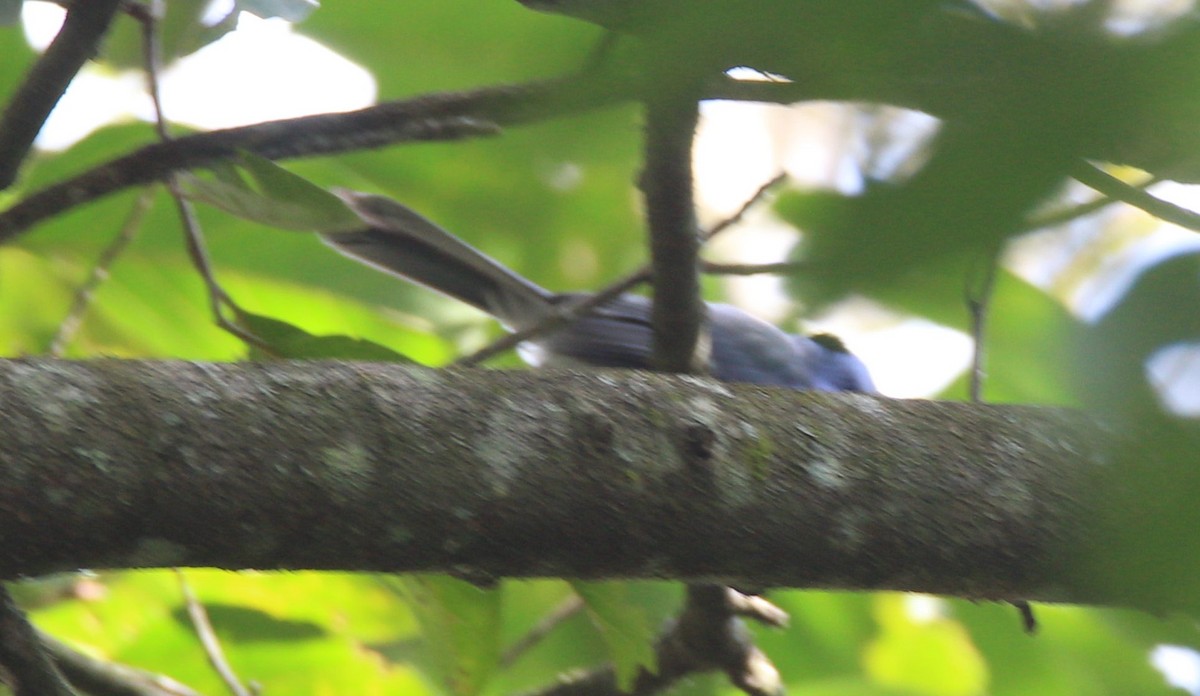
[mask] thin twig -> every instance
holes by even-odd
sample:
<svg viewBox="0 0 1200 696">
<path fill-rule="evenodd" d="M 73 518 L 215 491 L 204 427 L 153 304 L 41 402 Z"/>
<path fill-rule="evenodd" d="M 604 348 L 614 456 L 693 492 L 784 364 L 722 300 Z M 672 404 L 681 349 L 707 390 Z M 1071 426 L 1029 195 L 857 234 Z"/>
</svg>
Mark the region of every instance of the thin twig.
<svg viewBox="0 0 1200 696">
<path fill-rule="evenodd" d="M 179 568 L 174 568 L 183 595 L 187 612 L 208 659 L 211 665 L 234 696 L 255 696 L 255 692 L 243 685 L 229 664 L 204 607 L 198 600 L 186 578 L 184 572 Z"/>
<path fill-rule="evenodd" d="M 108 279 L 111 267 L 137 236 L 141 223 L 153 200 L 154 190 L 147 187 L 136 200 L 130 212 L 117 235 L 102 252 L 88 277 L 77 290 L 70 308 L 58 327 L 49 344 L 47 352 L 54 357 L 61 357 L 70 342 L 78 331 L 100 285 Z"/>
<path fill-rule="evenodd" d="M 70 647 L 47 633 L 39 631 L 38 635 L 48 652 L 67 679 L 75 686 L 93 696 L 199 696 L 198 692 L 168 677 L 120 664 L 94 658 Z"/>
<path fill-rule="evenodd" d="M 998 253 L 991 253 L 974 268 L 964 290 L 964 299 L 969 315 L 973 345 L 969 384 L 969 397 L 972 402 L 978 403 L 982 401 L 982 387 L 985 377 L 985 347 L 986 327 L 998 266 Z"/>
<path fill-rule="evenodd" d="M 543 640 L 554 629 L 568 619 L 576 615 L 586 606 L 578 594 L 572 594 L 545 616 L 517 641 L 507 648 L 501 656 L 499 664 L 503 668 L 511 667 L 518 659 Z"/>
<path fill-rule="evenodd" d="M 1017 609 L 1025 633 L 1032 635 L 1037 633 L 1039 625 L 1038 621 L 1031 604 L 1025 600 L 1014 600 L 1009 602 L 1013 607 Z"/>
<path fill-rule="evenodd" d="M 0 586 L 0 669 L 4 674 L 5 680 L 15 696 L 76 696 L 75 692 L 63 677 L 47 653 L 34 628 L 4 586 Z"/>
<path fill-rule="evenodd" d="M 1200 214 L 1156 197 L 1146 191 L 1122 181 L 1087 162 L 1082 162 L 1073 168 L 1071 174 L 1073 178 L 1107 196 L 1140 209 L 1161 220 L 1195 231 L 1200 231 Z"/>
<path fill-rule="evenodd" d="M 703 241 L 708 241 L 741 221 L 747 212 L 756 204 L 772 189 L 787 179 L 787 172 L 780 172 L 759 187 L 739 208 L 734 214 L 720 221 L 701 235 Z"/>
<path fill-rule="evenodd" d="M 563 305 L 555 315 L 539 323 L 517 332 L 507 334 L 472 354 L 462 357 L 452 364 L 456 367 L 473 366 L 514 348 L 521 343 L 545 334 L 566 325 L 609 301 L 649 280 L 652 272 L 648 265 L 643 267 L 610 284 L 598 292 Z M 771 189 L 786 178 L 786 174 L 779 174 L 762 186 L 731 216 L 717 223 L 701 235 L 706 242 L 733 225 L 743 217 L 745 213 Z"/>
<path fill-rule="evenodd" d="M 1102 195 L 1096 199 L 1063 209 L 1050 211 L 1041 215 L 1037 215 L 1026 221 L 1021 230 L 1025 232 L 1062 225 L 1097 212 L 1107 207 L 1122 202 L 1117 199 L 1107 195 Z M 1136 189 L 1144 191 L 1150 186 L 1162 181 L 1161 177 L 1152 176 L 1139 184 L 1132 186 Z"/>
<path fill-rule="evenodd" d="M 790 274 L 805 267 L 805 263 L 798 261 L 792 261 L 756 264 L 738 264 L 701 261 L 701 269 L 705 274 L 720 275 L 744 276 L 764 274 Z"/>
<path fill-rule="evenodd" d="M 971 403 L 983 403 L 982 389 L 986 375 L 985 366 L 987 322 L 999 267 L 1000 254 L 998 250 L 990 254 L 974 282 L 969 279 L 964 294 L 970 319 L 973 347 L 969 383 L 969 396 Z M 1032 606 L 1025 600 L 1011 600 L 1009 603 L 1018 610 L 1025 633 L 1032 634 L 1037 632 L 1038 624 Z"/>
<path fill-rule="evenodd" d="M 649 280 L 650 272 L 648 268 L 643 268 L 611 284 L 601 291 L 592 295 L 585 296 L 566 304 L 554 315 L 524 330 L 508 334 L 476 352 L 455 361 L 452 366 L 459 367 L 472 366 L 513 348 L 523 342 L 552 331 L 566 325 L 620 295 Z"/>
<path fill-rule="evenodd" d="M 177 175 L 172 174 L 168 177 L 167 188 L 175 202 L 183 228 L 186 248 L 191 261 L 205 283 L 215 324 L 220 328 L 269 355 L 277 353 L 274 348 L 257 336 L 238 325 L 235 320 L 226 316 L 227 309 L 237 315 L 244 313 L 222 287 L 216 277 L 193 206 L 181 188 Z"/>
<path fill-rule="evenodd" d="M 800 262 L 785 262 L 766 264 L 729 264 L 700 260 L 701 270 L 705 274 L 726 275 L 750 275 L 772 273 L 791 273 L 800 267 Z M 787 172 L 781 172 L 759 187 L 739 208 L 734 214 L 720 221 L 700 236 L 706 242 L 738 223 L 742 220 L 746 213 L 772 189 L 787 179 Z"/>
<path fill-rule="evenodd" d="M 216 278 L 193 205 L 183 192 L 178 174 L 172 171 L 165 175 L 166 186 L 176 205 L 183 228 L 188 254 L 207 287 L 211 311 L 217 326 L 247 343 L 269 353 L 274 353 L 273 349 L 261 339 L 249 332 L 225 315 L 226 307 L 236 315 L 241 313 L 240 309 L 220 285 Z M 158 75 L 160 54 L 157 26 L 162 11 L 161 2 L 153 0 L 142 22 L 143 49 L 148 88 L 155 115 L 154 126 L 160 141 L 167 142 L 172 141 L 162 105 Z"/>
</svg>

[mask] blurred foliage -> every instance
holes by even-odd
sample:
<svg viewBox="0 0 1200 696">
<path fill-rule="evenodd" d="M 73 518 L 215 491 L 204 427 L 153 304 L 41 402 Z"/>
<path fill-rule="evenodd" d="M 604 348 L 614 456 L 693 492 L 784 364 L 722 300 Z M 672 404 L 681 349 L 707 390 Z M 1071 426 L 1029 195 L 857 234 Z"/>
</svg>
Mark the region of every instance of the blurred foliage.
<svg viewBox="0 0 1200 696">
<path fill-rule="evenodd" d="M 563 581 L 508 582 L 487 592 L 455 579 L 412 578 L 394 582 L 353 574 L 276 574 L 187 571 L 237 671 L 270 694 L 505 694 L 544 686 L 564 671 L 617 657 L 626 670 L 645 659 L 645 640 L 676 610 L 680 589 L 664 582 L 588 587 L 589 612 L 570 617 L 510 664 L 498 661 L 504 647 L 515 643 L 574 591 Z M 1079 561 L 1077 573 L 1145 598 L 1197 596 L 1195 429 L 1163 417 L 1145 381 L 1144 359 L 1164 344 L 1199 340 L 1200 274 L 1191 255 L 1152 268 L 1110 315 L 1090 325 L 1080 320 L 1056 297 L 1004 269 L 997 274 L 988 331 L 988 400 L 1096 407 L 1151 431 L 1113 469 L 1118 480 L 1111 550 Z M 786 630 L 753 629 L 793 692 L 814 695 L 1105 695 L 1176 693 L 1148 661 L 1159 643 L 1200 647 L 1200 631 L 1189 621 L 1118 611 L 1038 606 L 1041 633 L 1027 637 L 1010 606 L 897 595 L 788 591 L 772 596 L 793 618 Z M 795 191 L 780 197 L 778 213 L 807 234 L 795 254 L 808 262 L 792 288 L 812 309 L 852 293 L 960 330 L 969 330 L 963 289 L 1022 225 L 1032 206 L 1055 194 L 1075 123 L 1025 130 L 1055 102 L 978 104 L 983 122 L 940 132 L 927 165 L 905 181 L 871 182 L 861 197 Z M 498 138 L 405 147 L 288 163 L 288 169 L 323 187 L 339 186 L 394 196 L 548 288 L 592 289 L 643 264 L 645 254 L 635 188 L 640 132 L 636 109 L 626 106 L 513 130 Z M 468 311 L 333 254 L 312 235 L 274 230 L 201 204 L 200 219 L 220 282 L 246 312 L 242 319 L 283 357 L 403 358 L 438 366 L 498 331 Z M 581 66 L 603 37 L 601 28 L 560 16 L 531 12 L 512 0 L 415 0 L 408 2 L 325 3 L 297 28 L 373 71 L 383 99 L 561 75 Z M 69 357 L 115 356 L 223 360 L 247 358 L 248 348 L 213 325 L 204 285 L 190 266 L 171 202 L 159 191 L 128 250 L 109 268 L 65 354 Z M 25 581 L 17 588 L 40 626 L 91 653 L 168 674 L 207 694 L 222 691 L 188 623 L 177 582 L 169 572 L 129 572 Z M 123 227 L 139 194 L 129 191 L 53 218 L 0 251 L 0 351 L 9 356 L 44 353 L 101 252 Z M 786 57 L 800 42 L 766 11 L 753 23 L 697 12 L 677 24 L 656 19 L 662 60 L 687 67 L 699 44 L 705 61 Z M 0 193 L 0 206 L 155 139 L 149 125 L 128 122 L 103 128 L 63 153 L 39 153 L 27 164 L 15 189 Z M 831 43 L 838 54 L 884 65 L 901 19 L 928 3 L 854 0 L 863 29 Z M 165 26 L 167 58 L 187 55 L 231 29 L 231 23 L 196 24 L 207 2 L 170 2 Z M 18 26 L 0 28 L 0 94 L 10 95 L 34 58 Z M 122 17 L 101 58 L 108 69 L 140 64 L 138 28 Z M 722 677 L 688 679 L 677 691 L 689 694 L 733 693 Z M 270 194 L 274 178 L 259 167 L 254 187 L 218 180 L 248 194 Z M 297 2 L 259 2 L 266 12 L 295 10 Z M 1000 13 L 1035 23 L 1013 0 Z M 1160 107 L 1156 90 L 1146 90 L 1145 113 Z M 1192 57 L 1173 55 L 1172 69 L 1195 67 Z M 945 395 L 965 398 L 965 375 Z M 1142 567 L 1164 570 L 1152 584 Z M 771 41 L 746 44 L 762 31 Z"/>
<path fill-rule="evenodd" d="M 502 595 L 500 590 L 480 588 L 466 581 L 444 575 L 414 574 L 406 576 L 381 578 L 385 585 L 404 598 L 421 627 L 422 647 L 430 671 L 447 691 L 455 696 L 474 696 L 482 691 L 498 667 L 500 656 L 500 615 Z"/>
<path fill-rule="evenodd" d="M 657 659 L 653 649 L 655 630 L 648 622 L 646 614 L 633 598 L 631 584 L 620 582 L 591 582 L 578 580 L 571 583 L 572 587 L 582 600 L 586 609 L 604 640 L 613 663 L 619 690 L 627 691 L 633 688 L 639 669 L 654 673 L 658 671 Z"/>
</svg>

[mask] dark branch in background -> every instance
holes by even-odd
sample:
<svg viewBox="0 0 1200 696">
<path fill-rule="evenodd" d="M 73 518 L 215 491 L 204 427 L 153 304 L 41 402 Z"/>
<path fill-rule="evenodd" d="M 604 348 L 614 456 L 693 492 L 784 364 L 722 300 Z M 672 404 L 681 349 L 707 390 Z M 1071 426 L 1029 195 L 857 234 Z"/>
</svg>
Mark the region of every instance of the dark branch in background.
<svg viewBox="0 0 1200 696">
<path fill-rule="evenodd" d="M 786 624 L 787 615 L 765 599 L 747 596 L 718 585 L 690 585 L 681 620 L 660 640 L 657 657 L 658 671 L 653 674 L 641 671 L 634 690 L 638 694 L 656 693 L 690 673 L 723 668 L 736 686 L 753 695 L 775 694 L 781 690 L 778 673 L 765 655 L 754 646 L 740 618 L 747 616 L 772 625 Z M 651 267 L 645 267 L 593 295 L 564 308 L 557 316 L 525 331 L 509 335 L 480 351 L 457 362 L 459 366 L 475 364 L 532 337 L 561 326 L 649 279 L 652 273 Z M 562 682 L 541 692 L 551 694 L 586 692 L 609 695 L 618 693 L 612 667 L 606 666 Z M 502 659 L 505 664 L 513 662 L 530 645 L 581 606 L 576 597 L 547 617 L 520 642 L 507 651 Z M 755 203 L 787 177 L 780 173 L 763 185 L 731 216 L 720 221 L 699 238 L 707 241 L 739 222 Z M 684 178 L 685 204 L 691 206 L 690 140 L 692 126 L 685 126 L 686 147 L 680 142 L 672 156 L 679 158 L 687 168 Z M 680 187 L 677 182 L 675 192 L 660 186 L 655 195 L 675 195 Z M 667 176 L 679 176 L 678 168 L 661 166 Z M 692 215 L 688 229 L 695 230 L 695 221 Z M 713 603 L 714 592 L 722 601 Z M 666 151 L 658 151 L 658 156 L 667 156 Z"/>
<path fill-rule="evenodd" d="M 1071 176 L 1085 185 L 1109 197 L 1128 204 L 1166 222 L 1178 225 L 1193 231 L 1200 231 L 1200 214 L 1182 207 L 1157 198 L 1140 187 L 1128 184 L 1089 163 L 1081 162 L 1071 172 Z"/>
<path fill-rule="evenodd" d="M 680 680 L 694 674 L 718 670 L 725 672 L 736 687 L 753 696 L 771 696 L 781 693 L 783 688 L 777 671 L 762 652 L 753 643 L 751 634 L 740 622 L 729 618 L 738 615 L 745 615 L 748 606 L 746 597 L 729 588 L 713 585 L 689 586 L 686 605 L 679 617 L 668 625 L 656 645 L 658 672 L 641 671 L 629 696 L 646 696 L 664 691 Z M 585 672 L 566 676 L 556 684 L 538 692 L 533 696 L 611 696 L 619 693 L 612 667 L 606 666 Z M 751 617 L 773 625 L 772 613 Z"/>
<path fill-rule="evenodd" d="M 539 121 L 628 99 L 627 89 L 600 72 L 594 71 L 559 80 L 515 86 L 492 87 L 466 92 L 427 95 L 344 113 L 321 114 L 207 132 L 152 144 L 33 194 L 0 214 L 0 243 L 6 242 L 30 226 L 69 209 L 129 187 L 163 180 L 170 172 L 196 169 L 233 158 L 244 150 L 275 160 L 297 157 L 327 155 L 417 141 L 451 140 L 497 134 L 499 127 Z"/>
<path fill-rule="evenodd" d="M 51 635 L 39 631 L 38 637 L 71 684 L 92 696 L 199 696 L 198 692 L 168 677 L 95 658 L 75 650 Z"/>
<path fill-rule="evenodd" d="M 651 314 L 654 343 L 654 366 L 661 371 L 693 373 L 707 371 L 711 342 L 707 334 L 705 306 L 701 298 L 698 265 L 700 241 L 693 197 L 692 147 L 698 116 L 698 96 L 685 85 L 662 85 L 660 92 L 646 98 L 643 167 L 639 182 L 645 201 L 645 215 L 648 226 L 654 297 Z"/>
<path fill-rule="evenodd" d="M 6 588 L 0 585 L 0 679 L 10 687 L 15 696 L 78 696 L 65 680 L 45 650 L 37 633 L 13 599 Z"/>
<path fill-rule="evenodd" d="M 51 44 L 34 65 L 0 117 L 0 190 L 6 189 L 16 180 L 19 169 L 47 118 L 85 62 L 96 54 L 99 44 L 121 4 L 121 0 L 87 0 L 70 3 L 61 29 Z"/>
<path fill-rule="evenodd" d="M 28 196 L 0 214 L 0 243 L 6 242 L 41 221 L 126 188 L 161 181 L 172 171 L 194 170 L 236 157 L 243 150 L 272 159 L 328 155 L 418 141 L 439 141 L 494 135 L 497 128 L 538 122 L 632 99 L 635 87 L 630 80 L 609 74 L 602 66 L 593 66 L 583 72 L 560 80 L 485 88 L 466 92 L 425 95 L 344 113 L 321 114 L 205 132 L 147 146 Z"/>
</svg>

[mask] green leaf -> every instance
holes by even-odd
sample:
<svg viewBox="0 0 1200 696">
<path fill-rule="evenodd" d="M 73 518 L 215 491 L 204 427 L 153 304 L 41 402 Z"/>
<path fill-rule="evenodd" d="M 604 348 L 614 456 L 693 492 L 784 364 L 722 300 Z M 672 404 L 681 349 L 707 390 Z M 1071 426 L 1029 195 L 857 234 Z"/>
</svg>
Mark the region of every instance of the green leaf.
<svg viewBox="0 0 1200 696">
<path fill-rule="evenodd" d="M 484 589 L 465 581 L 448 576 L 427 575 L 381 576 L 383 583 L 406 598 L 421 628 L 427 653 L 436 675 L 449 692 L 457 696 L 472 696 L 481 692 L 496 670 L 500 655 L 501 593 L 498 589 Z"/>
<path fill-rule="evenodd" d="M 986 661 L 960 623 L 945 616 L 918 619 L 909 608 L 910 595 L 889 593 L 876 596 L 876 615 L 882 632 L 867 646 L 864 656 L 866 671 L 881 685 L 893 688 L 904 688 L 932 696 L 970 696 L 986 693 L 989 676 Z"/>
<path fill-rule="evenodd" d="M 804 696 L 913 696 L 914 692 L 910 690 L 880 685 L 862 676 L 849 676 L 809 682 L 805 682 L 802 687 Z"/>
<path fill-rule="evenodd" d="M 1126 694 L 1176 694 L 1147 659 L 1155 645 L 1163 643 L 1196 645 L 1197 628 L 1191 619 L 1180 616 L 1171 619 L 1128 611 L 1039 604 L 1033 606 L 1040 623 L 1037 636 L 1028 636 L 1021 631 L 1015 610 L 1007 604 L 950 600 L 954 616 L 969 632 L 974 643 L 987 658 L 990 676 L 987 694 L 991 696 L 1022 696 L 1033 693 L 1060 696 L 1122 696 Z"/>
<path fill-rule="evenodd" d="M 240 323 L 253 334 L 268 344 L 276 355 L 266 357 L 259 348 L 252 347 L 251 356 L 255 358 L 276 357 L 295 359 L 337 359 L 413 363 L 410 359 L 382 345 L 369 341 L 340 335 L 326 336 L 313 335 L 291 324 L 271 318 L 242 311 L 238 316 Z"/>
<path fill-rule="evenodd" d="M 629 584 L 622 582 L 592 582 L 575 580 L 571 582 L 573 588 L 584 601 L 589 616 L 607 645 L 617 679 L 618 688 L 625 692 L 631 691 L 640 668 L 656 674 L 657 668 L 655 648 L 656 633 L 651 627 L 644 610 L 630 598 Z"/>
<path fill-rule="evenodd" d="M 187 192 L 192 197 L 210 204 L 236 216 L 274 227 L 296 231 L 334 232 L 348 230 L 362 225 L 362 221 L 335 195 L 297 175 L 264 158 L 244 151 L 239 158 L 237 164 L 257 187 L 253 186 L 237 171 L 225 166 L 215 169 L 213 179 L 202 179 L 190 176 L 184 177 Z"/>
<path fill-rule="evenodd" d="M 1042 133 L 1017 129 L 1011 124 L 995 123 L 989 130 L 944 125 L 927 164 L 905 182 L 872 185 L 863 195 L 848 197 L 822 193 L 792 193 L 781 198 L 776 208 L 782 217 L 806 233 L 800 255 L 805 263 L 804 273 L 793 280 L 793 285 L 814 308 L 856 292 L 874 297 L 904 292 L 914 286 L 944 298 L 959 299 L 972 266 L 992 257 L 1008 238 L 1020 232 L 1030 210 L 1059 186 L 1071 160 L 1060 151 L 1062 144 Z M 950 287 L 943 287 L 941 281 L 950 280 Z"/>
<path fill-rule="evenodd" d="M 997 275 L 988 314 L 985 340 L 983 398 L 987 402 L 1052 404 L 1077 407 L 1079 400 L 1075 393 L 1072 370 L 1078 359 L 1077 345 L 1086 335 L 1085 328 L 1057 299 L 1006 270 L 1000 270 Z M 969 374 L 965 374 L 941 394 L 941 398 L 965 399 Z"/>
</svg>

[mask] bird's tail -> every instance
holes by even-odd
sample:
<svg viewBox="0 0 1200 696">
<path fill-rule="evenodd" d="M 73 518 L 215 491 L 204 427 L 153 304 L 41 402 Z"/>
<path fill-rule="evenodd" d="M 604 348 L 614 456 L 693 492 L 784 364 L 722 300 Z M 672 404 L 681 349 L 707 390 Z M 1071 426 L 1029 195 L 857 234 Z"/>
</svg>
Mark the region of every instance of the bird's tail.
<svg viewBox="0 0 1200 696">
<path fill-rule="evenodd" d="M 552 294 L 507 268 L 410 209 L 386 197 L 337 189 L 336 194 L 354 210 L 365 223 L 364 227 L 346 232 L 321 234 L 324 241 L 342 254 L 376 268 L 418 283 L 487 312 L 512 329 L 518 330 L 540 321 L 553 311 Z"/>
</svg>

